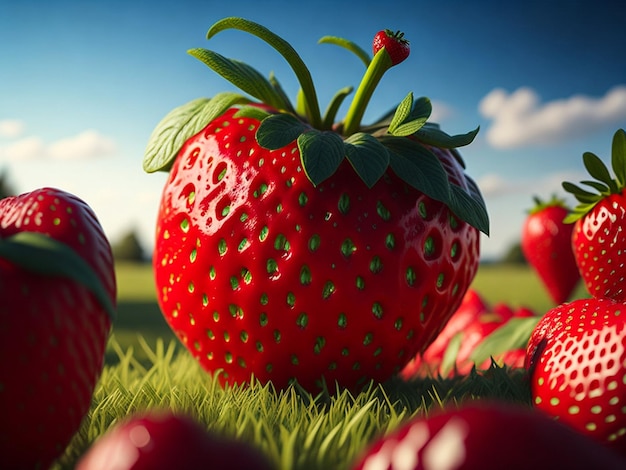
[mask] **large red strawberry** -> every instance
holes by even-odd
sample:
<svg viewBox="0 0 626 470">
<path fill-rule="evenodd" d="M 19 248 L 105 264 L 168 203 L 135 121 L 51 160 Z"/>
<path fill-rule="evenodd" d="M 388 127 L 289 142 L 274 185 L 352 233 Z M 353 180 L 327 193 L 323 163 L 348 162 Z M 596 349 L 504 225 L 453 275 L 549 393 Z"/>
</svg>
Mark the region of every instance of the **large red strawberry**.
<svg viewBox="0 0 626 470">
<path fill-rule="evenodd" d="M 245 442 L 211 433 L 191 417 L 166 411 L 156 411 L 138 413 L 115 425 L 96 441 L 78 463 L 77 470 L 150 470 L 195 469 L 269 470 L 274 467 L 263 453 Z"/>
<path fill-rule="evenodd" d="M 607 299 L 591 299 L 578 299 L 548 311 L 537 325 L 530 338 L 527 353 L 527 366 L 530 376 L 532 394 L 535 407 L 595 439 L 619 451 L 626 457 L 626 305 Z"/>
<path fill-rule="evenodd" d="M 422 354 L 418 354 L 412 361 L 407 364 L 401 372 L 401 376 L 406 379 L 428 375 L 438 375 L 444 377 L 449 377 L 458 374 L 467 374 L 475 365 L 480 369 L 487 369 L 491 364 L 491 356 L 498 364 L 505 364 L 511 367 L 522 367 L 524 363 L 526 347 L 526 342 L 521 346 L 513 346 L 500 350 L 492 350 L 488 357 L 482 359 L 477 365 L 474 361 L 477 346 L 483 342 L 489 335 L 520 318 L 535 319 L 535 315 L 530 309 L 522 307 L 514 309 L 503 303 L 499 303 L 492 306 L 488 305 L 478 292 L 470 288 L 466 293 L 461 304 L 436 339 Z"/>
<path fill-rule="evenodd" d="M 540 413 L 525 406 L 491 402 L 466 402 L 457 408 L 450 408 L 411 420 L 389 435 L 374 442 L 354 464 L 353 470 L 439 470 L 443 469 L 466 470 L 550 470 L 557 469 L 580 470 L 596 469 L 611 470 L 624 469 L 626 461 L 617 454 Z"/>
<path fill-rule="evenodd" d="M 561 304 L 570 298 L 580 279 L 580 274 L 578 270 L 571 243 L 573 225 L 563 221 L 570 214 L 563 201 L 554 197 L 546 203 L 535 197 L 535 205 L 524 222 L 522 229 L 521 247 L 525 258 L 539 276 L 555 304 Z"/>
<path fill-rule="evenodd" d="M 111 248 L 94 213 L 85 202 L 66 192 L 50 188 L 46 188 L 0 200 L 0 342 L 0 468 L 47 468 L 64 450 L 89 408 L 94 387 L 103 367 L 104 353 L 116 300 L 116 287 Z"/>
<path fill-rule="evenodd" d="M 563 188 L 574 195 L 580 203 L 566 221 L 575 223 L 572 239 L 572 244 L 577 264 L 588 291 L 593 297 L 614 299 L 620 301 L 626 301 L 626 264 L 623 260 L 626 249 L 626 179 L 626 132 L 620 128 L 613 137 L 611 165 L 616 178 L 611 177 L 609 170 L 599 157 L 589 151 L 583 154 L 583 163 L 594 180 L 580 182 L 598 193 L 593 193 L 567 182 L 563 182 Z"/>
<path fill-rule="evenodd" d="M 208 100 L 197 100 L 172 111 L 156 128 L 148 146 L 144 167 L 147 171 L 170 170 L 158 214 L 154 264 L 159 304 L 169 324 L 207 371 L 220 371 L 223 382 L 247 382 L 252 376 L 281 388 L 295 379 L 310 390 L 324 382 L 355 388 L 369 379 L 385 380 L 434 339 L 460 302 L 478 267 L 479 229 L 487 230 L 488 220 L 477 185 L 465 175 L 459 154 L 451 147 L 471 142 L 474 132 L 464 136 L 449 136 L 426 121 L 432 107 L 426 98 L 413 102 L 412 93 L 404 99 L 391 119 L 365 128 L 359 123 L 375 82 L 392 63 L 384 47 L 374 57 L 343 122 L 334 125 L 335 112 L 346 92 L 339 93 L 322 120 L 308 70 L 288 43 L 261 26 L 239 18 L 226 18 L 212 27 L 209 36 L 231 27 L 254 33 L 277 48 L 292 65 L 302 85 L 301 105 L 294 111 L 274 78 L 268 81 L 248 66 L 200 48 L 190 52 L 262 102 L 250 104 L 247 98 L 226 92 Z"/>
</svg>

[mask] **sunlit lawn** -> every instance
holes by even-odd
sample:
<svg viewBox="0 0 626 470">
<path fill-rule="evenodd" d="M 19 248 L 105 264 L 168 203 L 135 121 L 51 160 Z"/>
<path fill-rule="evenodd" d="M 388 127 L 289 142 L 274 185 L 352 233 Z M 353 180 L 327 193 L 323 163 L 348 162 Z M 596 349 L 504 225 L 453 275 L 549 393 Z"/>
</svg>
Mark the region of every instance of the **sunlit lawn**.
<svg viewBox="0 0 626 470">
<path fill-rule="evenodd" d="M 392 429 L 411 417 L 463 399 L 494 398 L 529 404 L 529 397 L 522 371 L 494 368 L 449 380 L 427 379 L 406 383 L 397 378 L 381 385 L 371 385 L 355 396 L 345 391 L 330 390 L 315 397 L 295 387 L 282 392 L 257 383 L 248 388 L 222 389 L 196 363 L 172 335 L 157 306 L 151 266 L 119 263 L 117 269 L 119 292 L 118 314 L 107 353 L 107 364 L 94 394 L 92 409 L 65 454 L 53 469 L 71 469 L 91 443 L 117 421 L 139 410 L 164 407 L 191 414 L 211 430 L 247 441 L 263 450 L 279 469 L 346 469 L 374 438 Z M 514 307 L 526 306 L 541 314 L 551 307 L 552 303 L 534 273 L 524 266 L 482 265 L 473 286 L 489 304 L 505 302 Z M 587 296 L 581 285 L 573 297 Z"/>
</svg>

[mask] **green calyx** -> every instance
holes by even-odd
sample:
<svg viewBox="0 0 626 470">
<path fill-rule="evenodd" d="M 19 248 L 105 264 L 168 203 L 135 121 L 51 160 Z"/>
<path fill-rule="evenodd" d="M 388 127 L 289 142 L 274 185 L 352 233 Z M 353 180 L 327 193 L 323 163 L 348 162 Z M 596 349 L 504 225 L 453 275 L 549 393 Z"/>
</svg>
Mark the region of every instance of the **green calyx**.
<svg viewBox="0 0 626 470">
<path fill-rule="evenodd" d="M 545 201 L 536 196 L 533 197 L 534 206 L 529 210 L 528 209 L 528 214 L 535 214 L 552 207 L 560 207 L 569 210 L 565 202 L 565 200 L 559 197 L 554 193 L 549 200 Z"/>
<path fill-rule="evenodd" d="M 626 132 L 622 129 L 618 129 L 614 135 L 612 143 L 612 151 L 611 166 L 615 177 L 612 177 L 609 170 L 599 157 L 590 152 L 584 152 L 583 157 L 583 162 L 586 169 L 595 180 L 589 180 L 581 181 L 580 184 L 588 187 L 598 192 L 594 193 L 568 182 L 561 183 L 564 190 L 573 195 L 579 203 L 564 220 L 567 223 L 573 223 L 585 216 L 595 205 L 606 197 L 615 194 L 621 194 L 626 186 Z"/>
<path fill-rule="evenodd" d="M 71 247 L 48 236 L 33 232 L 21 232 L 6 238 L 0 238 L 0 257 L 5 259 L 25 270 L 36 274 L 48 277 L 60 277 L 69 279 L 81 285 L 91 291 L 113 321 L 116 315 L 114 303 L 107 293 L 104 285 L 91 266 L 77 253 Z"/>
<path fill-rule="evenodd" d="M 437 156 L 416 142 L 452 150 L 471 143 L 479 129 L 460 135 L 448 135 L 435 124 L 427 122 L 432 110 L 430 100 L 424 97 L 414 100 L 412 92 L 408 94 L 395 109 L 373 124 L 363 127 L 361 121 L 374 90 L 386 71 L 394 65 L 384 47 L 371 58 L 367 52 L 351 41 L 333 36 L 324 36 L 318 43 L 338 45 L 355 54 L 366 65 L 366 71 L 347 110 L 344 120 L 337 123 L 336 116 L 345 99 L 353 92 L 352 86 L 337 91 L 322 116 L 310 72 L 296 51 L 284 40 L 263 26 L 242 18 L 230 17 L 216 22 L 207 33 L 208 39 L 227 29 L 237 29 L 256 36 L 272 46 L 290 65 L 300 85 L 295 106 L 290 102 L 277 79 L 272 75 L 267 79 L 253 68 L 237 60 L 226 58 L 216 52 L 200 48 L 192 49 L 187 52 L 253 98 L 275 110 L 270 112 L 260 109 L 252 100 L 233 93 L 221 93 L 210 99 L 195 100 L 172 111 L 158 124 L 149 141 L 143 164 L 145 172 L 169 171 L 182 143 L 232 106 L 240 106 L 237 116 L 255 118 L 261 122 L 256 135 L 259 145 L 270 150 L 282 148 L 296 140 L 301 156 L 303 169 L 313 185 L 318 185 L 333 174 L 346 158 L 367 187 L 372 188 L 389 167 L 410 186 L 447 205 L 460 218 L 484 233 L 489 232 L 489 222 L 485 204 L 475 183 L 467 178 L 471 188 L 469 192 L 449 182 L 445 171 Z M 462 158 L 454 151 L 458 161 L 463 165 Z"/>
</svg>

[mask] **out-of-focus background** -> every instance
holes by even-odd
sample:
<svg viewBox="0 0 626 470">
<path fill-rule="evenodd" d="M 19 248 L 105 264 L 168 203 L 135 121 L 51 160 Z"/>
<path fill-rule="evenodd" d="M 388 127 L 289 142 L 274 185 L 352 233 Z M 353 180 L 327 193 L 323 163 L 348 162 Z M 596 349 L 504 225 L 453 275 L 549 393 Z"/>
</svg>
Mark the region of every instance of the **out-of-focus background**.
<svg viewBox="0 0 626 470">
<path fill-rule="evenodd" d="M 153 127 L 171 109 L 197 97 L 210 96 L 233 87 L 185 52 L 199 46 L 248 62 L 264 74 L 274 71 L 290 96 L 295 98 L 298 86 L 294 76 L 280 56 L 259 39 L 239 31 L 224 31 L 208 41 L 204 36 L 210 25 L 225 16 L 240 16 L 261 23 L 291 42 L 311 69 L 323 110 L 337 90 L 347 85 L 357 85 L 363 73 L 363 64 L 346 50 L 317 42 L 323 35 L 345 36 L 369 51 L 374 33 L 383 28 L 403 31 L 413 47 L 409 59 L 387 73 L 374 95 L 364 121 L 373 120 L 397 104 L 408 92 L 430 97 L 434 104 L 433 119 L 449 133 L 464 133 L 478 126 L 482 128 L 475 142 L 462 150 L 469 172 L 483 189 L 491 219 L 491 236 L 483 238 L 482 255 L 486 261 L 504 258 L 518 244 L 521 224 L 534 195 L 547 198 L 554 193 L 564 196 L 559 183 L 584 179 L 582 153 L 590 150 L 609 162 L 612 134 L 626 123 L 626 34 L 624 30 L 626 4 L 612 1 L 444 1 L 346 2 L 341 0 L 308 2 L 272 1 L 190 1 L 167 2 L 112 0 L 106 2 L 25 0 L 0 2 L 0 182 L 6 192 L 24 192 L 43 186 L 56 186 L 79 195 L 95 209 L 111 241 L 139 245 L 146 257 L 150 255 L 157 208 L 165 174 L 144 174 L 141 163 L 145 146 Z"/>
</svg>

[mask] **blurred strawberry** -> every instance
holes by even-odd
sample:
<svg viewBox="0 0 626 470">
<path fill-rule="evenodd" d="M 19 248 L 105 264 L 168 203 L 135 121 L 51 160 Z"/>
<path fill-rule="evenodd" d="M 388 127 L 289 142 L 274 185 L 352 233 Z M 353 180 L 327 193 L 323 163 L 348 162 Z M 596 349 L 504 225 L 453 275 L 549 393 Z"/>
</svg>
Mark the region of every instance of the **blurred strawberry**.
<svg viewBox="0 0 626 470">
<path fill-rule="evenodd" d="M 114 426 L 96 441 L 78 463 L 77 470 L 169 470 L 173 469 L 258 470 L 269 470 L 274 467 L 262 453 L 250 445 L 240 441 L 219 436 L 209 432 L 191 417 L 166 411 L 153 411 L 135 415 Z"/>
<path fill-rule="evenodd" d="M 536 319 L 534 312 L 526 308 L 519 308 L 514 310 L 503 302 L 491 307 L 482 299 L 477 291 L 470 288 L 465 295 L 461 304 L 437 338 L 422 354 L 415 357 L 401 372 L 402 378 L 409 379 L 416 376 L 437 375 L 448 377 L 458 374 L 468 374 L 475 364 L 474 360 L 477 346 L 493 333 L 509 324 L 513 325 L 517 319 L 525 318 L 532 322 Z M 484 356 L 475 366 L 484 370 L 491 365 L 491 355 L 499 363 L 514 367 L 523 367 L 527 335 L 519 344 L 504 348 L 498 346 L 490 351 L 494 354 L 480 354 Z"/>
<path fill-rule="evenodd" d="M 568 300 L 580 280 L 580 276 L 572 248 L 571 241 L 574 225 L 563 222 L 569 212 L 565 205 L 563 200 L 554 197 L 547 202 L 543 202 L 539 198 L 535 198 L 535 205 L 526 219 L 522 229 L 521 247 L 525 258 L 541 279 L 554 303 L 558 305 Z"/>
<path fill-rule="evenodd" d="M 93 390 L 102 370 L 105 350 L 116 300 L 116 285 L 111 248 L 93 211 L 86 203 L 75 196 L 57 189 L 45 188 L 0 201 L 0 342 L 0 468 L 14 469 L 29 468 L 47 468 L 64 450 L 79 427 L 90 406 Z"/>
<path fill-rule="evenodd" d="M 468 402 L 457 409 L 450 408 L 427 417 L 414 418 L 389 435 L 374 442 L 354 465 L 353 470 L 520 470 L 552 470 L 556 469 L 583 470 L 597 469 L 616 470 L 626 468 L 626 461 L 617 454 L 550 418 L 525 406 L 500 403 L 478 402 Z"/>
</svg>

